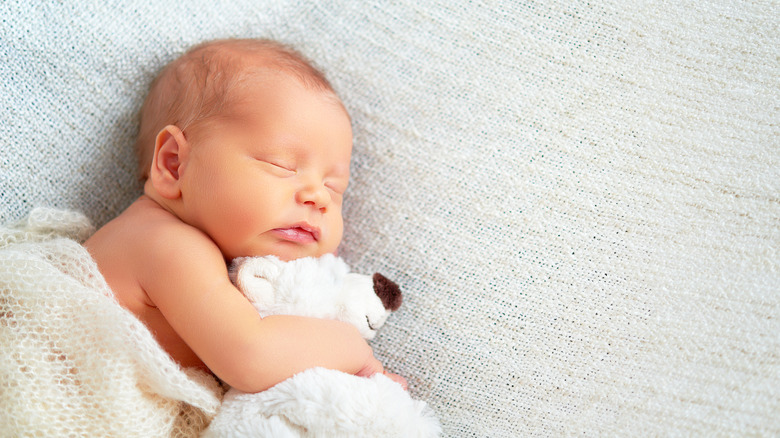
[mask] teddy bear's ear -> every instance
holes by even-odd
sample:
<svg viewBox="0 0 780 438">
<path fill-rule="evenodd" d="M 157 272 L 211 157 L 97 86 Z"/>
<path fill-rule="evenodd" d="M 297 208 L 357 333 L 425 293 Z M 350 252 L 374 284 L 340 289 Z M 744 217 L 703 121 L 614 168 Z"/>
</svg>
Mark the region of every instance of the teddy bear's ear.
<svg viewBox="0 0 780 438">
<path fill-rule="evenodd" d="M 372 278 L 374 287 L 375 294 L 380 298 L 385 309 L 389 311 L 396 311 L 401 306 L 402 300 L 402 294 L 399 286 L 398 285 L 381 274 L 375 273 Z"/>
<path fill-rule="evenodd" d="M 235 259 L 230 269 L 230 278 L 236 286 L 253 304 L 258 310 L 267 309 L 275 303 L 275 295 L 272 283 L 278 276 L 280 271 L 275 260 L 271 260 L 265 257 L 245 257 Z"/>
</svg>

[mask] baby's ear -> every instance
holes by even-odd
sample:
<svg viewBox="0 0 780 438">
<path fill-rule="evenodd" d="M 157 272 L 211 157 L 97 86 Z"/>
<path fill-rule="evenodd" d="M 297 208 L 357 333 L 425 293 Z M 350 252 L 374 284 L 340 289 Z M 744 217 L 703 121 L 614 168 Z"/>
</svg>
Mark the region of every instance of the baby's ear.
<svg viewBox="0 0 780 438">
<path fill-rule="evenodd" d="M 162 196 L 169 199 L 175 199 L 181 195 L 179 184 L 179 170 L 187 156 L 189 151 L 189 145 L 182 131 L 174 125 L 168 125 L 161 130 L 156 137 L 155 148 L 150 173 L 150 179 L 157 192 Z"/>
</svg>

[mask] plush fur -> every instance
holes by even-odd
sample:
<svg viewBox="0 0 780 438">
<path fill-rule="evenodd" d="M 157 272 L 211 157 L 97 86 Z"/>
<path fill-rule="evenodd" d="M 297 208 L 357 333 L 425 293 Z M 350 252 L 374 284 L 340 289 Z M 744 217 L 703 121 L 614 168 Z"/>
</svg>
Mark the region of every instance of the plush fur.
<svg viewBox="0 0 780 438">
<path fill-rule="evenodd" d="M 264 392 L 249 394 L 232 389 L 226 394 L 218 414 L 204 433 L 203 437 L 369 437 L 432 437 L 440 435 L 440 425 L 433 412 L 425 402 L 415 400 L 398 384 L 383 375 L 363 378 L 332 370 L 316 368 L 302 372 Z M 352 323 L 366 339 L 372 339 L 392 311 L 397 310 L 401 303 L 401 293 L 399 287 L 379 273 L 372 276 L 351 273 L 343 260 L 330 254 L 319 258 L 306 258 L 284 263 L 274 256 L 236 259 L 231 268 L 231 279 L 253 304 L 261 315 L 288 314 L 335 319 Z"/>
</svg>

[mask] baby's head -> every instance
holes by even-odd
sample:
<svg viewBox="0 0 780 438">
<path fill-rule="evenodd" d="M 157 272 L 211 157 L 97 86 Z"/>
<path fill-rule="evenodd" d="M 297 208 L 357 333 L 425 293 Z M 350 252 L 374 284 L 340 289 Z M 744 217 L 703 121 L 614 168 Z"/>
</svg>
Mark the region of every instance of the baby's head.
<svg viewBox="0 0 780 438">
<path fill-rule="evenodd" d="M 200 124 L 225 115 L 231 109 L 230 104 L 243 97 L 243 93 L 264 69 L 294 76 L 308 88 L 330 96 L 340 104 L 338 97 L 326 77 L 295 49 L 272 40 L 260 39 L 228 39 L 205 42 L 192 48 L 164 68 L 153 82 L 141 109 L 139 133 L 136 142 L 136 152 L 139 164 L 140 177 L 145 180 L 148 176 L 157 135 L 166 125 L 175 125 L 185 132 Z"/>
<path fill-rule="evenodd" d="M 276 255 L 284 260 L 335 252 L 344 229 L 341 214 L 342 195 L 348 184 L 352 134 L 349 116 L 325 77 L 294 50 L 275 42 L 264 40 L 220 40 L 199 45 L 166 67 L 153 83 L 142 109 L 137 150 L 146 193 L 184 221 L 206 233 L 219 247 L 226 259 L 242 256 Z"/>
</svg>

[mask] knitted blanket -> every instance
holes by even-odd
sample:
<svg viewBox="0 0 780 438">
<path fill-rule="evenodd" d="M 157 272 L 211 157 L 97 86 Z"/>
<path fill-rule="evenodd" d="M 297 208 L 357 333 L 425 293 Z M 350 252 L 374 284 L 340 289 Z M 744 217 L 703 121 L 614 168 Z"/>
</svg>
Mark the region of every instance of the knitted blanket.
<svg viewBox="0 0 780 438">
<path fill-rule="evenodd" d="M 34 210 L 27 219 L 14 226 L 0 228 L 0 425 L 0 436 L 113 436 L 132 437 L 193 436 L 205 427 L 219 405 L 221 393 L 215 379 L 202 373 L 184 372 L 161 348 L 144 325 L 130 313 L 119 306 L 88 252 L 80 244 L 92 231 L 89 221 L 79 214 L 52 210 Z"/>
</svg>

